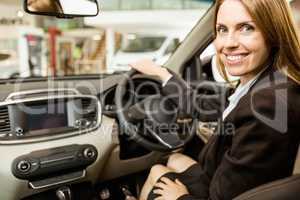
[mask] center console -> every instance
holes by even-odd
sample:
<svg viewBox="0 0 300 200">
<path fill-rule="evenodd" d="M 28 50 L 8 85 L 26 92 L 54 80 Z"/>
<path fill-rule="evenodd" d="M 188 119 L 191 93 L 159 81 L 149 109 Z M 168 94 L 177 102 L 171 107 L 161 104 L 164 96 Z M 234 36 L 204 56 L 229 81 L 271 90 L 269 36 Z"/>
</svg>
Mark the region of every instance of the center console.
<svg viewBox="0 0 300 200">
<path fill-rule="evenodd" d="M 51 189 L 46 191 L 23 198 L 20 200 L 84 200 L 95 200 L 99 199 L 97 194 L 93 186 L 90 182 L 83 182 L 81 183 L 71 184 L 69 185 Z"/>
<path fill-rule="evenodd" d="M 75 134 L 81 134 L 97 127 L 100 125 L 101 115 L 101 107 L 98 99 L 94 96 L 74 95 L 55 95 L 39 98 L 30 98 L 11 100 L 0 104 L 0 144 L 7 144 L 32 142 L 50 139 L 54 139 Z"/>
<path fill-rule="evenodd" d="M 98 156 L 97 149 L 92 145 L 87 144 L 81 145 L 76 144 L 54 148 L 46 149 L 38 151 L 34 151 L 28 154 L 17 157 L 13 162 L 11 167 L 12 173 L 15 177 L 23 180 L 27 180 L 30 188 L 35 190 L 38 189 L 52 188 L 56 186 L 67 184 L 84 179 L 86 176 L 86 168 L 95 162 Z"/>
<path fill-rule="evenodd" d="M 5 98 L 5 100 L 0 102 L 0 146 L 1 152 L 5 152 L 2 157 L 1 168 L 2 179 L 7 182 L 2 186 L 1 195 L 4 199 L 43 199 L 49 195 L 52 199 L 56 199 L 60 196 L 68 196 L 68 191 L 72 191 L 70 196 L 77 196 L 77 184 L 81 189 L 84 183 L 88 183 L 84 191 L 90 191 L 90 185 L 95 183 L 100 173 L 99 169 L 103 168 L 106 158 L 102 156 L 107 154 L 114 143 L 109 140 L 105 140 L 108 136 L 104 134 L 112 131 L 113 120 L 102 118 L 101 113 L 101 105 L 99 100 L 96 96 L 84 94 L 76 90 L 59 90 L 45 89 L 44 91 L 38 90 L 31 90 L 17 92 Z M 104 132 L 101 123 L 107 125 L 106 132 Z M 18 188 L 18 192 L 11 192 L 10 188 Z M 65 186 L 69 187 L 70 190 L 66 190 Z"/>
</svg>

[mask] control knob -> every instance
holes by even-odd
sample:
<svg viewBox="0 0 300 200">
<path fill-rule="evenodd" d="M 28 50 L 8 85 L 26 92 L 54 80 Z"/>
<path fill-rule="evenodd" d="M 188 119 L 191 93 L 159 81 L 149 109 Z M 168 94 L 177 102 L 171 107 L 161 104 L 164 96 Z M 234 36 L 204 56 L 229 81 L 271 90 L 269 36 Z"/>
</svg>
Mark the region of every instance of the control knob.
<svg viewBox="0 0 300 200">
<path fill-rule="evenodd" d="M 28 172 L 31 168 L 31 163 L 29 161 L 25 160 L 21 160 L 17 165 L 17 168 L 20 172 L 24 173 Z"/>
<path fill-rule="evenodd" d="M 83 154 L 85 158 L 90 159 L 94 158 L 96 154 L 95 150 L 93 148 L 89 147 L 88 147 L 84 149 Z"/>
</svg>

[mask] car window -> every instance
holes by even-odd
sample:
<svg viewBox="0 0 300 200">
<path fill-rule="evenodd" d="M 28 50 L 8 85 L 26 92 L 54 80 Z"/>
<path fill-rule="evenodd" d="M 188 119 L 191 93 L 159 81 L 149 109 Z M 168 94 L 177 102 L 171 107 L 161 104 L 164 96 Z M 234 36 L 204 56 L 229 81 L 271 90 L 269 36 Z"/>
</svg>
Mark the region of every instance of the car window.
<svg viewBox="0 0 300 200">
<path fill-rule="evenodd" d="M 163 44 L 166 39 L 166 37 L 158 36 L 160 37 L 153 37 L 141 36 L 134 34 L 129 34 L 125 37 L 123 37 L 123 44 L 120 49 L 120 51 L 129 53 L 133 52 L 132 53 L 138 52 L 136 53 L 151 52 L 158 50 Z"/>
<path fill-rule="evenodd" d="M 170 45 L 169 43 L 168 46 L 164 54 L 165 55 L 167 55 L 173 53 L 179 45 L 180 43 L 179 39 L 177 38 L 173 39 L 170 41 Z"/>
<path fill-rule="evenodd" d="M 64 76 L 73 75 L 112 73 L 118 71 L 129 70 L 128 63 L 146 57 L 162 64 L 167 61 L 178 45 L 190 31 L 204 13 L 211 7 L 214 0 L 117 0 L 99 1 L 100 9 L 99 15 L 95 17 L 64 19 L 52 17 L 33 15 L 23 12 L 23 1 L 0 1 L 0 55 L 7 55 L 4 59 L 0 59 L 0 79 L 7 79 L 17 77 Z"/>
</svg>

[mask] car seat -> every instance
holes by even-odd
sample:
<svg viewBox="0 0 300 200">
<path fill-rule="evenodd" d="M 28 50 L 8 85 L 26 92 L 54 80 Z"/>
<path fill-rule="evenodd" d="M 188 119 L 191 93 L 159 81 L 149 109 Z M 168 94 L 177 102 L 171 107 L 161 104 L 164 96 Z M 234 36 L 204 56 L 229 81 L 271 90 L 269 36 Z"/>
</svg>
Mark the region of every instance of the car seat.
<svg viewBox="0 0 300 200">
<path fill-rule="evenodd" d="M 299 200 L 300 196 L 300 144 L 299 146 L 298 155 L 297 155 L 294 168 L 293 175 L 287 178 L 286 178 L 269 183 L 263 185 L 248 191 L 244 193 L 233 199 L 234 200 Z"/>
</svg>

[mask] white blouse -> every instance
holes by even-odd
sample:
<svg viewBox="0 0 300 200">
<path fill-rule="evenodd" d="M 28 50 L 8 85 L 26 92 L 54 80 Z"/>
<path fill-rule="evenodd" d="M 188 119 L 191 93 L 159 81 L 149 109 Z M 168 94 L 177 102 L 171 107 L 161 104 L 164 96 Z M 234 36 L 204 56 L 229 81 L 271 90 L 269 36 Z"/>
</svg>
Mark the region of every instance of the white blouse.
<svg viewBox="0 0 300 200">
<path fill-rule="evenodd" d="M 252 86 L 257 80 L 260 75 L 266 70 L 264 69 L 253 78 L 245 84 L 239 84 L 238 86 L 232 95 L 228 97 L 229 104 L 223 112 L 222 118 L 224 122 L 225 119 L 232 111 L 237 105 L 242 97 L 246 95 Z"/>
</svg>

